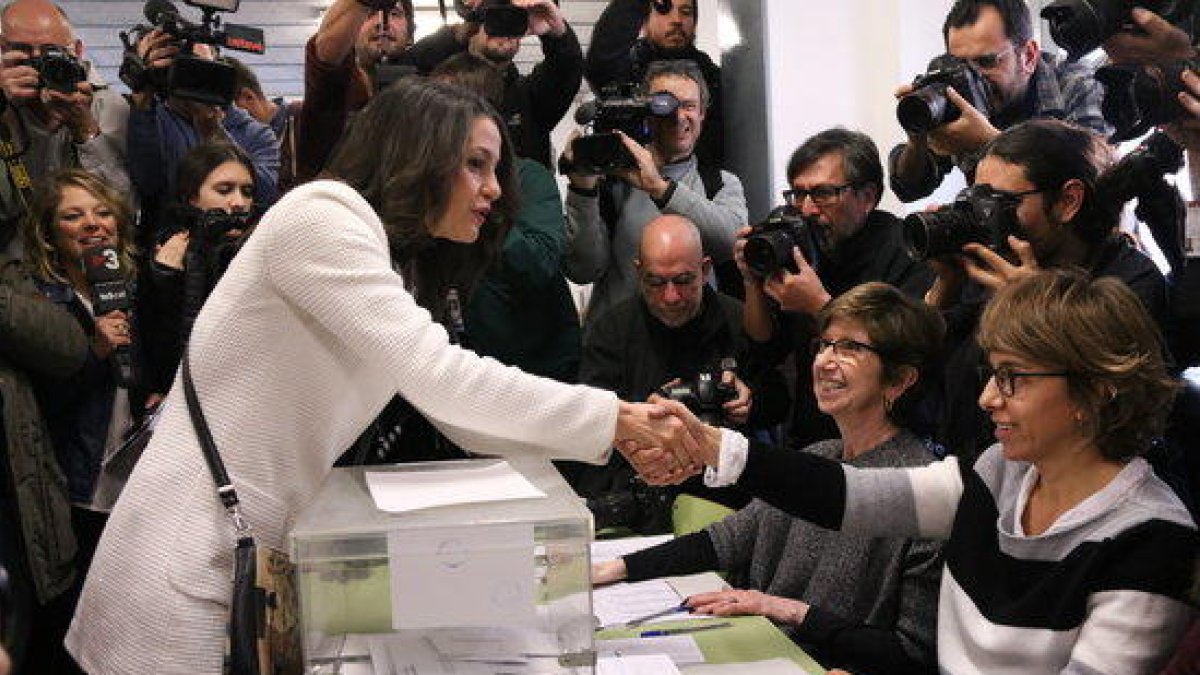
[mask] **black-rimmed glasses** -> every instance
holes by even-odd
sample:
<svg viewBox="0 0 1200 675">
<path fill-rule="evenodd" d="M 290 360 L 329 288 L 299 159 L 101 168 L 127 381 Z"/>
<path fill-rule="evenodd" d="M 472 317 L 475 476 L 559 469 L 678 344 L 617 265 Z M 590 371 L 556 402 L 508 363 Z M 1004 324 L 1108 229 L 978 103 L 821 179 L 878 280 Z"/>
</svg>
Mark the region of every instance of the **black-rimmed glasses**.
<svg viewBox="0 0 1200 675">
<path fill-rule="evenodd" d="M 648 288 L 656 290 L 664 288 L 667 284 L 671 284 L 678 288 L 690 286 L 696 281 L 699 275 L 693 272 L 685 272 L 670 277 L 666 277 L 653 274 L 643 274 L 641 281 Z"/>
<path fill-rule="evenodd" d="M 1013 398 L 1017 392 L 1017 382 L 1022 378 L 1068 377 L 1073 374 L 1068 371 L 1021 371 L 1006 367 L 1002 367 L 994 369 L 986 365 L 981 365 L 979 369 L 980 382 L 986 385 L 989 380 L 994 380 L 1001 395 L 1005 398 Z"/>
<path fill-rule="evenodd" d="M 835 202 L 845 190 L 856 187 L 855 183 L 845 183 L 838 185 L 821 185 L 808 189 L 801 189 L 797 188 L 784 190 L 782 194 L 786 204 L 795 208 L 800 208 L 805 198 L 809 196 L 815 204 L 822 206 Z"/>
<path fill-rule="evenodd" d="M 996 68 L 1007 54 L 1015 50 L 1015 46 L 1010 43 L 1006 48 L 994 53 L 980 55 L 975 57 L 964 57 L 962 60 L 972 65 L 979 70 L 990 70 Z"/>
<path fill-rule="evenodd" d="M 815 357 L 831 347 L 835 356 L 843 360 L 856 358 L 868 352 L 879 354 L 879 350 L 875 346 L 855 340 L 846 338 L 833 340 L 822 338 L 814 338 L 810 344 L 811 354 Z"/>
</svg>

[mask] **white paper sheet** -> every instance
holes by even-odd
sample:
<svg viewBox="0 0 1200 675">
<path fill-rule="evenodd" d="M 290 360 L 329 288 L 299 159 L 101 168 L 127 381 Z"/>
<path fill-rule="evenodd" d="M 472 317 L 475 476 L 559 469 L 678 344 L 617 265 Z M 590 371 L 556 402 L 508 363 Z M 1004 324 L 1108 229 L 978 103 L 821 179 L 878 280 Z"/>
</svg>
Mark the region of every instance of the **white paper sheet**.
<svg viewBox="0 0 1200 675">
<path fill-rule="evenodd" d="M 704 658 L 692 635 L 680 635 L 648 638 L 629 638 L 596 641 L 595 645 L 598 655 L 623 657 L 633 655 L 662 654 L 669 656 L 676 666 L 681 667 L 693 664 L 704 663 Z"/>
<path fill-rule="evenodd" d="M 468 626 L 515 626 L 532 624 L 536 619 L 534 536 L 532 523 L 516 523 L 482 527 L 463 527 L 390 531 L 388 538 L 392 599 L 392 623 L 394 629 L 417 629 Z"/>
<path fill-rule="evenodd" d="M 680 675 L 680 672 L 670 657 L 662 654 L 651 654 L 653 655 L 615 656 L 605 656 L 597 659 L 595 675 Z"/>
<path fill-rule="evenodd" d="M 596 541 L 591 544 L 592 563 L 610 561 L 670 540 L 674 537 L 668 533 L 664 535 L 658 535 L 634 537 L 627 537 L 616 539 Z"/>
<path fill-rule="evenodd" d="M 481 467 L 412 471 L 366 471 L 365 476 L 367 485 L 377 508 L 390 512 L 402 512 L 447 505 L 530 498 L 545 498 L 545 493 L 533 485 L 505 461 L 498 460 L 491 464 Z"/>
<path fill-rule="evenodd" d="M 630 622 L 660 611 L 679 606 L 683 599 L 666 579 L 654 579 L 635 583 L 619 583 L 593 589 L 593 612 L 601 627 L 623 626 Z M 655 618 L 650 622 L 657 623 L 666 621 L 697 618 L 684 610 L 675 614 Z"/>
<path fill-rule="evenodd" d="M 767 660 L 741 663 L 719 664 L 705 664 L 690 666 L 688 670 L 688 675 L 809 675 L 809 673 L 793 661 L 785 658 L 776 658 Z"/>
</svg>

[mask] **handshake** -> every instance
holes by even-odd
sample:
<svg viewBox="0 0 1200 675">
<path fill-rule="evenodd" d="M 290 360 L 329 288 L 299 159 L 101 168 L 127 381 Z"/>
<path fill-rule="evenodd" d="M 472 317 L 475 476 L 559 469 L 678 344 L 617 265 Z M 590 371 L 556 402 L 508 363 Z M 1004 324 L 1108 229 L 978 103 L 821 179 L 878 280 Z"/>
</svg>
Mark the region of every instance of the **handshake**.
<svg viewBox="0 0 1200 675">
<path fill-rule="evenodd" d="M 684 404 L 654 395 L 647 403 L 621 403 L 614 439 L 614 445 L 649 485 L 664 485 L 677 484 L 701 472 L 705 466 L 717 466 L 721 443 L 721 430 L 705 423 L 692 414 Z"/>
</svg>

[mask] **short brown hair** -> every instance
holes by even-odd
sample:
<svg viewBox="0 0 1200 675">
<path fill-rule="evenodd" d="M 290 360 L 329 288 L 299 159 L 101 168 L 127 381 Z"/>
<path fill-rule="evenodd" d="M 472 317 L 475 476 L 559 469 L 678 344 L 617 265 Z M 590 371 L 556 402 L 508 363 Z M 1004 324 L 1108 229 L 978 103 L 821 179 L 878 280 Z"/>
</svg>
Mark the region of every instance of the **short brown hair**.
<svg viewBox="0 0 1200 675">
<path fill-rule="evenodd" d="M 854 321 L 862 326 L 883 362 L 883 382 L 892 385 L 902 379 L 904 366 L 913 368 L 918 376 L 917 385 L 906 390 L 895 403 L 888 416 L 896 423 L 905 422 L 920 389 L 932 378 L 928 377 L 934 358 L 941 352 L 946 327 L 938 311 L 921 301 L 908 296 L 893 286 L 882 282 L 868 282 L 855 287 L 831 300 L 817 315 L 817 333 L 823 332 L 835 320 Z"/>
<path fill-rule="evenodd" d="M 95 174 L 79 169 L 64 169 L 41 180 L 36 185 L 23 226 L 23 233 L 26 261 L 32 267 L 34 274 L 48 281 L 69 282 L 55 243 L 55 226 L 57 211 L 61 203 L 63 190 L 68 187 L 76 187 L 85 190 L 112 210 L 117 223 L 118 251 L 122 267 L 128 277 L 136 275 L 133 211 L 121 193 L 109 183 Z"/>
<path fill-rule="evenodd" d="M 1085 412 L 1084 424 L 1090 438 L 1107 460 L 1123 461 L 1145 451 L 1153 439 L 1161 433 L 1179 383 L 1167 374 L 1161 337 L 1158 328 L 1136 295 L 1122 282 L 1112 277 L 1090 278 L 1080 270 L 1046 270 L 1007 285 L 994 296 L 985 309 L 980 322 L 978 342 L 985 351 L 1011 353 L 1047 367 L 1068 372 L 1070 398 Z"/>
</svg>

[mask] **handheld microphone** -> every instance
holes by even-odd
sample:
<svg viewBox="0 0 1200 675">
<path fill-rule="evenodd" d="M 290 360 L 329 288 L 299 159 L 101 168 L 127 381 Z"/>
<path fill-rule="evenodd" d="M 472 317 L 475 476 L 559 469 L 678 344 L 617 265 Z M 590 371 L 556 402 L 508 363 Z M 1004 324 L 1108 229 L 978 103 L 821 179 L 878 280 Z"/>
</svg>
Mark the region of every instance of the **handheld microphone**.
<svg viewBox="0 0 1200 675">
<path fill-rule="evenodd" d="M 82 266 L 92 292 L 93 314 L 99 317 L 114 311 L 130 311 L 132 304 L 128 288 L 117 249 L 112 246 L 98 246 L 84 250 L 82 258 Z M 118 385 L 129 389 L 135 382 L 133 362 L 128 345 L 123 345 L 115 348 L 110 357 Z"/>
</svg>

